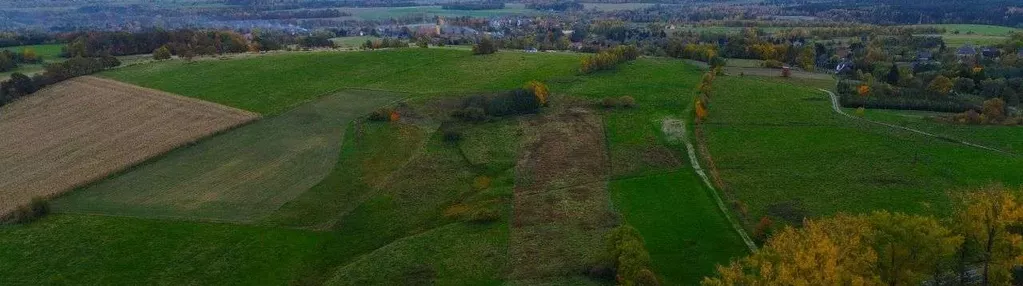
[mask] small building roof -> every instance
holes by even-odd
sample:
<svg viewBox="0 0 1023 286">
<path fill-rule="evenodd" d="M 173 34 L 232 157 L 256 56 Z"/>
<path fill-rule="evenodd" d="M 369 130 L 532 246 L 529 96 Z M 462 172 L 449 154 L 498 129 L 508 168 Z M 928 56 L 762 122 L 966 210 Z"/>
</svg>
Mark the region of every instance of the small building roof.
<svg viewBox="0 0 1023 286">
<path fill-rule="evenodd" d="M 961 47 L 957 50 L 957 54 L 960 55 L 973 55 L 977 54 L 977 52 L 975 48 L 971 45 L 968 44 Z"/>
</svg>

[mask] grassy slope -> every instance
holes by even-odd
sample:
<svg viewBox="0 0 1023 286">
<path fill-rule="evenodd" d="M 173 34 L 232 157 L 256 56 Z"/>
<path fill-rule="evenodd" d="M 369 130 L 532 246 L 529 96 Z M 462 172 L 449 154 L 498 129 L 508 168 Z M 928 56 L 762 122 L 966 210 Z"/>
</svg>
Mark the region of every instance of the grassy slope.
<svg viewBox="0 0 1023 286">
<path fill-rule="evenodd" d="M 575 76 L 578 55 L 507 53 L 475 58 L 460 50 L 416 50 L 326 54 L 293 54 L 228 61 L 166 62 L 108 71 L 106 76 L 274 115 L 339 87 L 362 87 L 417 92 L 424 95 L 442 95 L 508 89 L 533 79 L 547 80 L 553 91 L 596 100 L 605 96 L 632 95 L 639 107 L 606 112 L 605 119 L 614 174 L 610 192 L 619 211 L 648 238 L 648 248 L 654 251 L 655 270 L 668 281 L 692 282 L 709 273 L 711 266 L 743 252 L 740 242 L 714 212 L 710 200 L 699 195 L 703 188 L 690 176 L 678 147 L 664 144 L 659 131 L 660 119 L 667 116 L 682 117 L 681 110 L 691 99 L 699 70 L 674 60 L 642 59 L 613 70 L 589 76 Z M 498 282 L 507 264 L 503 254 L 507 247 L 507 222 L 513 181 L 510 167 L 514 165 L 517 134 L 514 122 L 500 121 L 468 128 L 464 142 L 452 147 L 433 132 L 437 125 L 369 123 L 348 130 L 362 135 L 346 136 L 341 159 L 324 181 L 260 222 L 268 226 L 328 228 L 321 243 L 302 249 L 314 253 L 301 263 L 296 277 L 307 282 L 356 281 L 391 283 L 433 275 L 441 283 L 463 281 Z M 482 225 L 464 223 L 443 214 L 457 204 L 506 210 L 498 222 Z M 465 243 L 463 235 L 487 242 L 452 248 L 437 246 L 423 250 L 422 245 Z M 85 238 L 68 237 L 66 244 L 103 247 Z M 473 186 L 482 175 L 491 178 L 490 188 L 480 192 Z M 679 257 L 692 257 L 707 251 L 721 255 L 678 261 Z M 656 216 L 651 210 L 678 210 L 671 216 Z M 80 271 L 73 265 L 53 266 L 60 271 Z M 651 186 L 663 187 L 662 193 L 644 192 Z M 714 240 L 702 240 L 710 233 L 722 235 Z M 42 228 L 55 223 L 45 220 L 37 224 Z M 136 281 L 153 277 L 139 274 Z M 71 219 L 68 228 L 80 227 Z M 691 227 L 693 222 L 701 226 L 698 232 Z M 124 271 L 145 271 L 145 266 Z M 684 247 L 676 245 L 679 241 L 691 243 Z M 358 201 L 345 200 L 350 196 L 359 197 Z M 401 273 L 400 279 L 386 273 Z M 201 276 L 195 283 L 206 284 Z M 699 215 L 714 215 L 700 220 Z"/>
<path fill-rule="evenodd" d="M 946 28 L 946 34 L 950 34 L 957 29 L 962 35 L 971 32 L 978 35 L 997 36 L 1007 36 L 1013 32 L 1019 31 L 1020 29 L 1010 27 L 989 25 L 967 24 L 930 24 L 921 26 L 929 26 L 942 28 Z"/>
<path fill-rule="evenodd" d="M 696 83 L 703 71 L 675 60 L 659 59 L 643 59 L 621 66 L 614 72 L 599 73 L 565 84 L 553 83 L 552 91 L 597 99 L 627 95 L 635 97 L 637 104 L 636 108 L 611 110 L 604 116 L 612 166 L 612 181 L 609 187 L 616 207 L 626 220 L 642 233 L 653 259 L 655 271 L 667 282 L 674 284 L 694 284 L 704 276 L 712 273 L 716 264 L 728 262 L 729 258 L 744 255 L 745 250 L 740 239 L 718 213 L 706 190 L 690 168 L 682 146 L 666 144 L 660 131 L 661 120 L 667 117 L 681 118 L 688 115 L 681 112 L 694 96 Z"/>
<path fill-rule="evenodd" d="M 867 110 L 865 114 L 866 118 L 912 128 L 969 142 L 1017 153 L 1023 152 L 1023 129 L 1015 126 L 979 125 L 962 125 L 937 122 L 930 117 L 939 116 L 948 116 L 948 114 L 916 112 L 912 111 L 880 110 Z M 846 111 L 852 113 L 851 109 Z"/>
<path fill-rule="evenodd" d="M 181 285 L 254 285 L 285 284 L 294 276 L 304 257 L 311 254 L 317 245 L 326 239 L 326 235 L 303 231 L 219 224 L 168 221 L 81 215 L 54 215 L 27 226 L 0 226 L 0 284 L 9 285 L 70 284 L 87 285 L 153 285 L 158 284 Z"/>
<path fill-rule="evenodd" d="M 727 185 L 748 208 L 751 220 L 769 214 L 768 207 L 779 203 L 801 201 L 808 216 L 828 215 L 838 212 L 864 212 L 881 209 L 921 213 L 943 214 L 950 210 L 945 192 L 953 188 L 999 181 L 1012 185 L 1019 185 L 1023 180 L 1012 171 L 1023 167 L 1023 162 L 993 153 L 873 125 L 840 116 L 831 111 L 825 95 L 811 88 L 794 86 L 771 79 L 724 77 L 716 81 L 717 95 L 712 103 L 710 120 L 706 125 L 710 150 Z"/>
<path fill-rule="evenodd" d="M 543 80 L 559 74 L 572 74 L 579 56 L 568 54 L 547 54 L 501 53 L 485 56 L 474 56 L 464 52 L 434 49 L 407 49 L 364 52 L 330 53 L 295 53 L 226 61 L 200 61 L 189 63 L 182 61 L 149 64 L 117 69 L 99 74 L 114 79 L 211 101 L 265 114 L 278 114 L 297 105 L 342 87 L 370 88 L 419 93 L 440 93 L 501 90 L 517 87 L 530 80 L 538 79 Z"/>
<path fill-rule="evenodd" d="M 68 195 L 55 201 L 56 209 L 63 212 L 90 213 L 144 217 L 166 217 L 245 222 L 260 219 L 302 193 L 322 179 L 330 171 L 338 152 L 343 129 L 347 122 L 391 101 L 399 99 L 401 95 L 379 92 L 350 91 L 326 97 L 279 116 L 261 120 L 198 143 L 188 148 L 177 149 L 164 156 L 119 175 Z"/>
</svg>

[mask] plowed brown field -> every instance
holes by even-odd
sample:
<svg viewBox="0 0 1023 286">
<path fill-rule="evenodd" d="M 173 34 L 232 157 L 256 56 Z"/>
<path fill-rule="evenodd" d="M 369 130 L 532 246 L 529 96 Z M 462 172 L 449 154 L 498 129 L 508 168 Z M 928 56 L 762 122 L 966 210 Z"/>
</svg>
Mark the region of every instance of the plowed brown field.
<svg viewBox="0 0 1023 286">
<path fill-rule="evenodd" d="M 258 118 L 258 114 L 216 104 L 101 78 L 85 76 L 73 79 L 51 86 L 21 100 L 0 108 L 0 214 L 6 213 L 34 197 L 50 197 L 106 176 L 188 143 Z"/>
</svg>

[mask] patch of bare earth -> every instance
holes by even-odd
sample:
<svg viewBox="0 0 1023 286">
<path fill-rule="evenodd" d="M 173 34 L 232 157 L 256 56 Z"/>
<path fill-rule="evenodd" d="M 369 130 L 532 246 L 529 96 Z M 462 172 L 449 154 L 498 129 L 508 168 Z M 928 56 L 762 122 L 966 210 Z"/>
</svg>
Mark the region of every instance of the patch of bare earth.
<svg viewBox="0 0 1023 286">
<path fill-rule="evenodd" d="M 511 260 L 510 279 L 522 281 L 534 281 L 583 274 L 603 249 L 603 239 L 605 232 L 616 224 L 616 218 L 610 206 L 607 189 L 608 161 L 602 124 L 598 116 L 582 109 L 572 109 L 554 114 L 540 115 L 523 120 L 524 140 L 521 145 L 517 163 L 514 193 L 514 214 L 511 228 L 509 251 Z"/>
<path fill-rule="evenodd" d="M 235 126 L 257 119 L 258 114 L 207 102 L 110 80 L 86 76 L 59 83 L 0 109 L 0 167 L 0 214 L 5 213 L 35 197 L 51 197 L 111 174 L 183 145 Z"/>
</svg>

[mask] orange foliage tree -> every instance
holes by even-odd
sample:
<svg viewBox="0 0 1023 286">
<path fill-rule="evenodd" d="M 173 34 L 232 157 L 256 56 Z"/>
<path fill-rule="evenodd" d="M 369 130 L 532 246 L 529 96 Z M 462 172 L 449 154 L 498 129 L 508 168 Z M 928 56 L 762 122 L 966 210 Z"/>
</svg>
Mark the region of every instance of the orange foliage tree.
<svg viewBox="0 0 1023 286">
<path fill-rule="evenodd" d="M 527 83 L 524 88 L 532 92 L 542 107 L 543 106 L 548 106 L 549 90 L 547 86 L 541 82 L 535 80 Z"/>
</svg>

